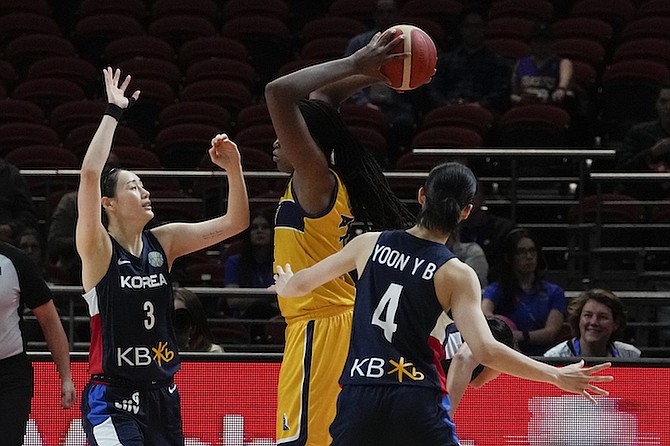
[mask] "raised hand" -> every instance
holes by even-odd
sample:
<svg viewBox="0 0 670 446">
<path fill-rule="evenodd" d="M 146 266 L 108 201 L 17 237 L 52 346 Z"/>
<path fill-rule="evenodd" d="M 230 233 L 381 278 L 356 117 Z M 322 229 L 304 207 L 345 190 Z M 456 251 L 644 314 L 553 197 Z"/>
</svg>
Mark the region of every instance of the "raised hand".
<svg viewBox="0 0 670 446">
<path fill-rule="evenodd" d="M 125 96 L 125 92 L 131 80 L 131 76 L 128 74 L 120 85 L 121 72 L 118 68 L 114 70 L 110 67 L 103 68 L 103 76 L 105 84 L 105 90 L 108 102 L 124 109 L 128 107 L 130 102 L 128 98 Z M 132 95 L 133 100 L 137 100 L 140 94 L 140 90 L 136 90 Z"/>
<path fill-rule="evenodd" d="M 228 170 L 240 166 L 241 161 L 241 157 L 236 143 L 229 139 L 228 135 L 224 133 L 223 134 L 219 134 L 214 137 L 211 142 L 211 147 L 209 150 L 209 155 L 213 163 L 225 170 Z"/>
<path fill-rule="evenodd" d="M 593 376 L 594 374 L 610 367 L 611 363 L 604 363 L 589 367 L 583 367 L 584 360 L 558 369 L 558 378 L 556 386 L 566 391 L 582 395 L 595 404 L 596 402 L 592 394 L 608 395 L 609 392 L 591 384 L 591 382 L 595 382 L 599 383 L 613 381 L 613 376 Z"/>
<path fill-rule="evenodd" d="M 377 78 L 381 80 L 386 80 L 380 71 L 381 66 L 394 59 L 408 57 L 409 53 L 399 52 L 401 53 L 390 53 L 404 38 L 403 34 L 396 36 L 393 29 L 380 33 L 376 33 L 368 44 L 351 55 L 359 73 Z"/>
</svg>

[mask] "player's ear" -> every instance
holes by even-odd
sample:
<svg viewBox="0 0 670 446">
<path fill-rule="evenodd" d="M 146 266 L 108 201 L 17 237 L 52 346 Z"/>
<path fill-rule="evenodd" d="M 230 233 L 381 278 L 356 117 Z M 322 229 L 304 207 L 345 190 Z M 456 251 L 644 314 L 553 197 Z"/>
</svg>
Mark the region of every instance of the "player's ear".
<svg viewBox="0 0 670 446">
<path fill-rule="evenodd" d="M 420 205 L 424 205 L 425 201 L 425 190 L 423 186 L 419 188 L 417 195 L 417 200 Z"/>
</svg>

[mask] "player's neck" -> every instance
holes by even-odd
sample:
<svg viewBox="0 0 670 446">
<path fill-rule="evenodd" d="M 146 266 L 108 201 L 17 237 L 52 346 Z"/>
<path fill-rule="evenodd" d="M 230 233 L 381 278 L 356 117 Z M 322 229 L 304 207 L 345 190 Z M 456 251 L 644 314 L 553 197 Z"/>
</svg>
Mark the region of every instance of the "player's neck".
<svg viewBox="0 0 670 446">
<path fill-rule="evenodd" d="M 419 238 L 438 243 L 445 244 L 449 236 L 442 234 L 435 231 L 429 230 L 421 226 L 416 225 L 411 228 L 407 230 L 407 232 Z"/>
</svg>

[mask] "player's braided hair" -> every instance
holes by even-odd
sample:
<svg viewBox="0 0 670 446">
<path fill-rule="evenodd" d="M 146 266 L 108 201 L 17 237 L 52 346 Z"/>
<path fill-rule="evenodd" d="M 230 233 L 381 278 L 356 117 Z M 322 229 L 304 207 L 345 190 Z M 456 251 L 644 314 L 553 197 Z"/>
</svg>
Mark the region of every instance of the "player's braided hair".
<svg viewBox="0 0 670 446">
<path fill-rule="evenodd" d="M 354 216 L 360 222 L 375 230 L 407 228 L 413 224 L 414 217 L 392 191 L 379 165 L 371 154 L 366 151 L 360 142 L 350 131 L 338 112 L 326 102 L 318 100 L 300 100 L 299 107 L 311 134 L 329 161 L 333 155 L 333 168 L 338 174 L 347 188 Z"/>
</svg>

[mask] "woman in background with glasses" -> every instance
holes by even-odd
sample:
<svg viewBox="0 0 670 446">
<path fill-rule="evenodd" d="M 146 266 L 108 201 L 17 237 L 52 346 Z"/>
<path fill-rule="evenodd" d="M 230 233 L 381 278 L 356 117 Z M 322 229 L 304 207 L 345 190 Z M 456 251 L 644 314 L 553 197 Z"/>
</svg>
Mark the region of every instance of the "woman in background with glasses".
<svg viewBox="0 0 670 446">
<path fill-rule="evenodd" d="M 561 340 L 567 307 L 564 290 L 560 286 L 543 280 L 543 275 L 546 269 L 546 263 L 539 240 L 527 229 L 519 228 L 510 232 L 504 241 L 500 280 L 486 287 L 483 292 L 482 308 L 486 316 L 501 315 L 511 319 L 516 326 L 514 332 L 514 341 L 518 344 L 521 351 L 529 355 L 542 355 L 547 349 Z"/>
</svg>

